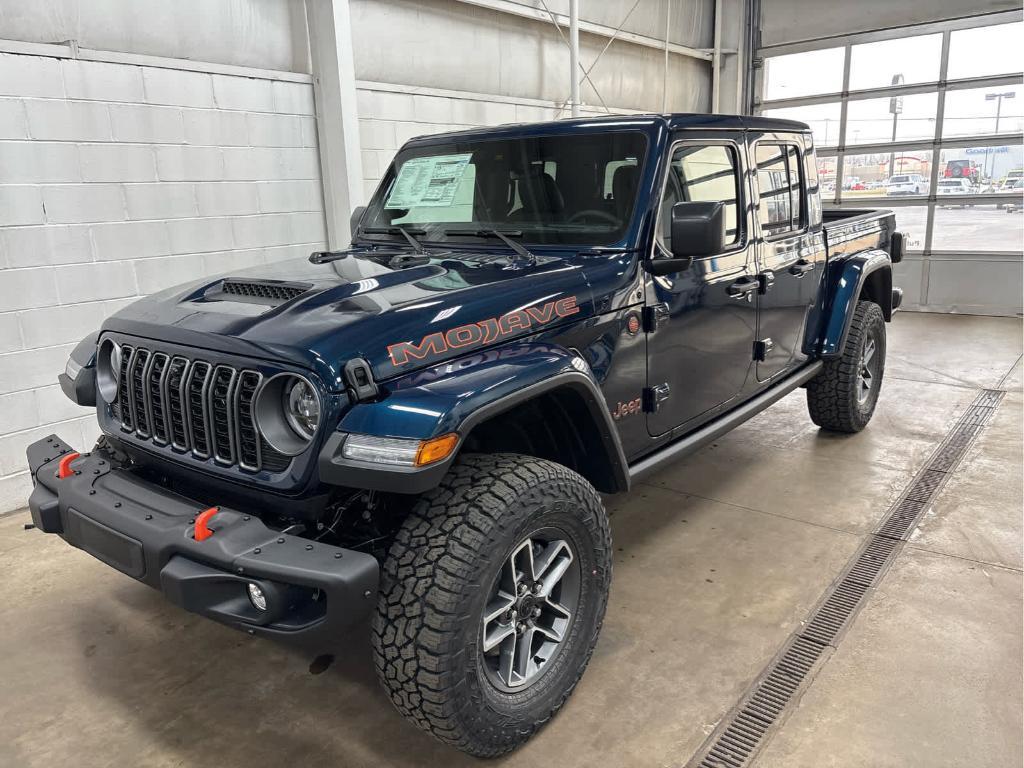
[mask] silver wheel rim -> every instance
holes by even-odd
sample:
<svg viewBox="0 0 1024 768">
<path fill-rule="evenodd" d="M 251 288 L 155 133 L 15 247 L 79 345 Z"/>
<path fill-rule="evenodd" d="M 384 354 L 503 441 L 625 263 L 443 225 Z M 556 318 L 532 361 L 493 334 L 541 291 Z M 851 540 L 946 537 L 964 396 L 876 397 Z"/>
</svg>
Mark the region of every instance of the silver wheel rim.
<svg viewBox="0 0 1024 768">
<path fill-rule="evenodd" d="M 481 639 L 484 666 L 490 680 L 499 689 L 508 692 L 520 691 L 537 681 L 551 665 L 567 638 L 578 606 L 580 593 L 580 573 L 578 561 L 569 542 L 552 530 L 533 534 L 518 544 L 503 564 L 488 599 L 482 620 Z"/>
<path fill-rule="evenodd" d="M 863 403 L 870 397 L 877 384 L 878 372 L 877 368 L 879 359 L 876 355 L 877 345 L 875 338 L 869 336 L 866 341 L 861 356 L 858 377 L 858 402 Z"/>
</svg>

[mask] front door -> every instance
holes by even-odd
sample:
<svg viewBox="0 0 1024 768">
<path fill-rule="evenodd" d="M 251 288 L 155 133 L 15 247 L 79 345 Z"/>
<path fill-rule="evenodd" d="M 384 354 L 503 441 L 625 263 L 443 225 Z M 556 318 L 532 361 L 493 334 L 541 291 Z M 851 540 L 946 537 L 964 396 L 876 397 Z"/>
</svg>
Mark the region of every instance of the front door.
<svg viewBox="0 0 1024 768">
<path fill-rule="evenodd" d="M 671 275 L 651 277 L 647 285 L 648 351 L 647 427 L 651 435 L 661 435 L 677 427 L 688 429 L 711 417 L 739 394 L 752 367 L 752 345 L 756 327 L 757 287 L 748 205 L 748 181 L 742 177 L 742 153 L 746 150 L 743 133 L 716 133 L 714 138 L 690 138 L 690 133 L 673 144 L 659 208 L 653 258 L 667 258 L 671 252 L 671 205 L 681 201 L 722 201 L 726 207 L 726 251 L 696 260 L 688 269 Z"/>
<path fill-rule="evenodd" d="M 758 217 L 761 237 L 758 246 L 759 278 L 762 284 L 755 350 L 757 381 L 765 381 L 799 363 L 806 357 L 802 349 L 807 318 L 815 299 L 824 267 L 824 250 L 820 227 L 820 210 L 807 211 L 808 169 L 813 167 L 813 152 L 807 155 L 811 162 L 806 163 L 802 136 L 791 134 L 765 134 L 753 143 L 752 154 L 758 197 Z M 813 179 L 816 185 L 816 170 L 812 170 Z"/>
</svg>

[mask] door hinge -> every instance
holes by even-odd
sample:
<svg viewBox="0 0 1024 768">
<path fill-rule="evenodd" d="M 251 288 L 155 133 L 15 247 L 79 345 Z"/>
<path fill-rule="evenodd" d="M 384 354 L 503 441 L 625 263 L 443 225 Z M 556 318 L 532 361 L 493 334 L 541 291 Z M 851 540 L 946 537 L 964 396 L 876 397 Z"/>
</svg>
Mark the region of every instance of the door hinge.
<svg viewBox="0 0 1024 768">
<path fill-rule="evenodd" d="M 670 387 L 668 383 L 664 383 L 653 387 L 647 387 L 642 390 L 643 410 L 648 413 L 653 413 L 658 411 L 661 403 L 668 399 L 670 395 Z"/>
<path fill-rule="evenodd" d="M 771 338 L 767 338 L 762 340 L 758 340 L 754 342 L 754 352 L 753 357 L 755 361 L 765 361 L 774 348 L 774 344 Z"/>
<path fill-rule="evenodd" d="M 670 315 L 667 303 L 658 303 L 649 306 L 645 306 L 642 311 L 643 330 L 649 333 L 657 330 L 668 322 Z"/>
<path fill-rule="evenodd" d="M 763 295 L 767 293 L 774 283 L 775 277 L 773 272 L 768 271 L 757 274 L 758 285 L 759 283 L 758 292 L 759 294 Z"/>
</svg>

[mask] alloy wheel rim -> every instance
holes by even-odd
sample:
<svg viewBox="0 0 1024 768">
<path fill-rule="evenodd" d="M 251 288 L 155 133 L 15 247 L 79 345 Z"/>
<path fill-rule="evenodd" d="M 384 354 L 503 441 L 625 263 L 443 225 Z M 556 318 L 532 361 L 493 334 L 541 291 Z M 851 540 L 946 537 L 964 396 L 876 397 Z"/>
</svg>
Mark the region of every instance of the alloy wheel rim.
<svg viewBox="0 0 1024 768">
<path fill-rule="evenodd" d="M 492 588 L 482 617 L 481 640 L 484 666 L 488 677 L 498 689 L 507 692 L 521 691 L 536 682 L 549 668 L 564 645 L 574 620 L 580 597 L 580 568 L 570 543 L 552 530 L 529 535 L 515 547 L 503 564 Z"/>
<path fill-rule="evenodd" d="M 869 398 L 877 383 L 877 343 L 873 337 L 867 337 L 861 356 L 858 375 L 858 402 L 863 403 Z"/>
</svg>

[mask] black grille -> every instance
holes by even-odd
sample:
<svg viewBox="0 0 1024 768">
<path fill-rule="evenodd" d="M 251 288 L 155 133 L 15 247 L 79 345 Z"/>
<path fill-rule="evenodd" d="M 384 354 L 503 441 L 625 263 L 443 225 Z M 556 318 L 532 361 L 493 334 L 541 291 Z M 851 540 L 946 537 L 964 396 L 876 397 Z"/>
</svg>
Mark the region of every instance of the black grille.
<svg viewBox="0 0 1024 768">
<path fill-rule="evenodd" d="M 254 414 L 254 403 L 255 395 L 261 380 L 260 374 L 252 371 L 242 371 L 238 378 L 236 403 L 238 408 L 235 417 L 237 426 L 238 444 L 238 464 L 244 468 L 256 468 L 261 466 L 261 439 L 255 427 Z"/>
<path fill-rule="evenodd" d="M 254 421 L 255 398 L 263 378 L 259 372 L 222 365 L 122 344 L 119 393 L 113 405 L 114 416 L 120 421 L 122 431 L 161 446 L 169 445 L 179 451 L 190 452 L 199 459 L 213 458 L 221 464 L 252 471 L 280 472 L 288 467 L 291 459 L 271 448 L 259 434 Z"/>
<path fill-rule="evenodd" d="M 131 409 L 133 413 L 136 433 L 141 437 L 146 438 L 150 436 L 149 420 L 146 407 L 146 393 L 143 383 L 150 356 L 149 351 L 144 349 L 136 349 L 129 366 L 129 380 L 131 384 L 130 391 L 131 395 L 130 400 Z"/>
<path fill-rule="evenodd" d="M 209 400 L 210 428 L 214 457 L 219 462 L 230 465 L 235 463 L 233 427 L 233 402 L 234 386 L 238 372 L 227 366 L 218 366 L 214 371 L 208 391 Z"/>
<path fill-rule="evenodd" d="M 278 301 L 287 301 L 297 297 L 307 291 L 309 286 L 299 286 L 284 284 L 261 282 L 252 282 L 232 280 L 225 280 L 221 285 L 222 292 L 229 294 L 254 298 L 270 299 Z"/>
</svg>

